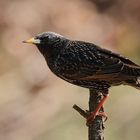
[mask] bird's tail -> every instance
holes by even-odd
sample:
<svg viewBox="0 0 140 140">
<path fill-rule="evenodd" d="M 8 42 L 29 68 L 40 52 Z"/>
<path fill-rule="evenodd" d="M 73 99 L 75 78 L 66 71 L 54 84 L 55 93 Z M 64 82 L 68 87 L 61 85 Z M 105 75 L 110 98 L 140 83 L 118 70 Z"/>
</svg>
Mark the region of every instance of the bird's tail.
<svg viewBox="0 0 140 140">
<path fill-rule="evenodd" d="M 140 77 L 136 78 L 138 79 L 133 79 L 125 80 L 124 85 L 128 85 L 140 90 Z"/>
<path fill-rule="evenodd" d="M 137 77 L 139 78 L 128 80 L 126 80 L 124 84 L 134 87 L 140 90 L 140 77 Z"/>
<path fill-rule="evenodd" d="M 124 75 L 126 75 L 128 78 L 128 80 L 125 80 L 125 82 L 126 84 L 134 87 L 138 89 L 140 89 L 140 68 L 138 67 L 133 67 L 124 65 L 124 66 L 121 73 Z"/>
</svg>

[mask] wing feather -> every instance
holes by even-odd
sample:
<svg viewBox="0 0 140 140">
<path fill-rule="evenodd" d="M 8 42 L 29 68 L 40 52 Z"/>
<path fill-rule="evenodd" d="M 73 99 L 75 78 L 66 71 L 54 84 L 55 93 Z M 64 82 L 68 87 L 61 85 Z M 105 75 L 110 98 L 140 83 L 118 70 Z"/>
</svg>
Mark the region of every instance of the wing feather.
<svg viewBox="0 0 140 140">
<path fill-rule="evenodd" d="M 111 55 L 111 56 L 119 59 L 124 63 L 128 65 L 139 67 L 140 66 L 136 64 L 127 58 L 119 54 L 118 54 L 106 49 L 98 47 L 97 45 L 96 48 L 96 49 L 100 51 L 102 53 L 107 55 Z"/>
<path fill-rule="evenodd" d="M 123 68 L 124 65 L 130 65 L 134 67 L 138 67 L 138 65 L 137 65 L 128 59 L 118 54 L 117 54 L 105 49 L 103 49 L 93 44 L 85 42 L 79 41 L 73 41 L 68 45 L 66 49 L 64 49 L 62 54 L 57 61 L 57 65 L 59 65 L 58 69 L 60 74 L 61 72 L 62 76 L 67 77 L 73 79 L 90 79 L 94 78 L 97 79 L 101 79 L 103 76 L 106 80 L 107 77 L 115 76 L 113 75 L 120 73 Z"/>
</svg>

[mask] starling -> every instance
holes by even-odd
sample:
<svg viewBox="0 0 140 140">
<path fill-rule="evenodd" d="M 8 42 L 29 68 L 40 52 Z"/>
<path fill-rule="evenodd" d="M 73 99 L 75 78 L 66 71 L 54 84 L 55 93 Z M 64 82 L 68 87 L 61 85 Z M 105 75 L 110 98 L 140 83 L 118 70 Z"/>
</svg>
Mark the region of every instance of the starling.
<svg viewBox="0 0 140 140">
<path fill-rule="evenodd" d="M 129 85 L 138 89 L 140 89 L 140 66 L 136 64 L 127 58 L 126 58 L 121 55 L 100 47 L 92 43 L 81 41 L 77 41 L 68 39 L 56 33 L 50 32 L 44 32 L 28 40 L 24 41 L 24 43 L 30 43 L 35 44 L 41 53 L 44 57 L 51 71 L 57 76 L 66 81 L 75 85 L 94 90 L 98 91 L 103 93 L 103 98 L 94 113 L 93 111 L 87 121 L 91 121 L 97 116 L 95 115 L 99 115 L 99 111 L 101 107 L 106 99 L 108 94 L 108 89 L 112 86 L 121 85 L 121 84 L 125 85 Z"/>
</svg>

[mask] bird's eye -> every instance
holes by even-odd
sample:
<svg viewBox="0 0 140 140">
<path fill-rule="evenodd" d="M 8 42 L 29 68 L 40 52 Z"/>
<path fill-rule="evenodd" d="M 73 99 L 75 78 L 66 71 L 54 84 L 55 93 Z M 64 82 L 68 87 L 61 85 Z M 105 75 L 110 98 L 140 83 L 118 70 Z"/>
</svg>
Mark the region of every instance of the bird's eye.
<svg viewBox="0 0 140 140">
<path fill-rule="evenodd" d="M 39 37 L 35 37 L 35 39 L 39 39 L 40 41 L 40 38 Z"/>
</svg>

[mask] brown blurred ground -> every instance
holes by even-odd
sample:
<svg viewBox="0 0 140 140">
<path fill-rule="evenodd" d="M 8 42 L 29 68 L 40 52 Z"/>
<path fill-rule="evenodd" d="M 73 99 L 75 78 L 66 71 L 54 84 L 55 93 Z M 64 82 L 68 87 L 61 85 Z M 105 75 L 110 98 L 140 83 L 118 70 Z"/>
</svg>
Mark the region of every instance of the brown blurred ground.
<svg viewBox="0 0 140 140">
<path fill-rule="evenodd" d="M 140 39 L 139 41 L 140 30 L 139 26 L 140 20 L 140 2 L 137 0 L 129 0 L 125 1 L 117 0 L 69 0 L 16 0 L 0 0 L 0 65 L 1 63 L 0 73 L 0 140 L 65 140 L 78 139 L 83 140 L 87 139 L 87 129 L 84 120 L 72 109 L 72 105 L 76 103 L 83 107 L 87 108 L 88 96 L 88 90 L 71 85 L 59 79 L 50 72 L 43 58 L 34 46 L 22 44 L 22 41 L 39 33 L 45 31 L 53 31 L 68 37 L 68 38 L 89 41 L 121 53 L 130 58 L 134 61 L 140 64 Z M 138 90 L 125 86 L 111 88 L 109 100 L 104 104 L 109 118 L 106 124 L 105 137 L 109 140 L 116 140 L 120 139 L 127 140 L 139 140 L 140 135 L 139 131 L 140 127 L 140 95 Z"/>
</svg>

